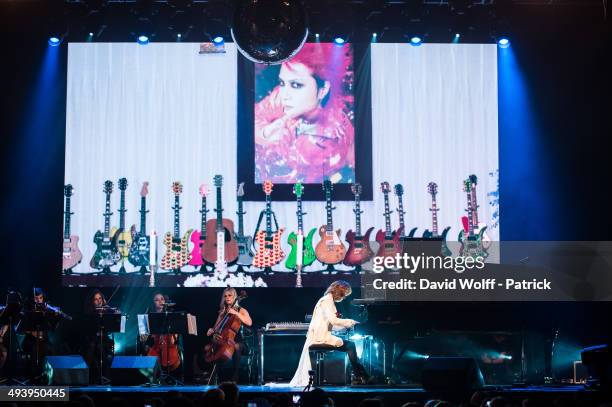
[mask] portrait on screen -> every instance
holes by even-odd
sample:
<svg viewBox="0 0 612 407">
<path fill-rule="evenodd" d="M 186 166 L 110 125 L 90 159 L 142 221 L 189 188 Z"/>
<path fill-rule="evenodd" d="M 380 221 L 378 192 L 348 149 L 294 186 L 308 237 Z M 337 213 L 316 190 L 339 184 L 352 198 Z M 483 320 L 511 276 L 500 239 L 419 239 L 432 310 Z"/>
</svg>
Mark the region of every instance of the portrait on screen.
<svg viewBox="0 0 612 407">
<path fill-rule="evenodd" d="M 255 106 L 254 110 L 255 182 L 260 184 L 266 179 L 276 183 L 320 183 L 327 177 L 335 183 L 353 183 L 355 178 L 355 155 L 353 51 L 351 45 L 338 46 L 331 43 L 307 43 L 298 54 L 288 61 L 276 66 L 255 65 Z"/>
</svg>

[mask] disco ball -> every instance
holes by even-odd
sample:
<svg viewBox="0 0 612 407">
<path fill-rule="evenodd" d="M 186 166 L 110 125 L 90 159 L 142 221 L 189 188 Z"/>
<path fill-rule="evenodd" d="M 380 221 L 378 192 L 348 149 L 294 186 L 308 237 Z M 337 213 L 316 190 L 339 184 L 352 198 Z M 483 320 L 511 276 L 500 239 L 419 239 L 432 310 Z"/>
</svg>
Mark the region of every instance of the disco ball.
<svg viewBox="0 0 612 407">
<path fill-rule="evenodd" d="M 257 63 L 272 64 L 279 64 L 295 55 L 302 47 L 308 35 L 306 11 L 300 0 L 239 0 L 236 5 L 231 32 L 233 40 L 241 53 L 250 60 Z"/>
</svg>

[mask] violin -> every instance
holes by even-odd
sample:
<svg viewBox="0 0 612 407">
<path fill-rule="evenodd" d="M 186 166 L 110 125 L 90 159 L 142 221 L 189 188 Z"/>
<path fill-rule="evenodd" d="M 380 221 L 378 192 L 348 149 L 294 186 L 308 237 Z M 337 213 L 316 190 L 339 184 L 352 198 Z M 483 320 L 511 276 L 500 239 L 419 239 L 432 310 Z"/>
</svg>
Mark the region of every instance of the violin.
<svg viewBox="0 0 612 407">
<path fill-rule="evenodd" d="M 235 338 L 242 325 L 240 318 L 236 315 L 230 314 L 228 310 L 233 309 L 239 312 L 241 308 L 239 302 L 247 297 L 246 291 L 241 291 L 239 295 L 230 307 L 226 307 L 222 315 L 214 326 L 211 343 L 207 344 L 204 349 L 204 360 L 208 363 L 224 362 L 231 359 L 235 351 Z"/>
<path fill-rule="evenodd" d="M 41 303 L 34 303 L 34 311 L 46 312 L 50 313 L 67 320 L 72 321 L 73 318 L 69 315 L 65 313 L 58 307 L 57 307 L 45 302 Z"/>
</svg>

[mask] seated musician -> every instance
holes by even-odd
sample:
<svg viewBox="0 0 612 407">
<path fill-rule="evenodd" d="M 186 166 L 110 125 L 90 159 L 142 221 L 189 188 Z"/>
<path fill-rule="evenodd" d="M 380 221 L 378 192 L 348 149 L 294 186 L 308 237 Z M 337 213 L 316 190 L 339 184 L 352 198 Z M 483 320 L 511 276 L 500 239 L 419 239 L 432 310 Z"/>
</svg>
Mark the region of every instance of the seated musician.
<svg viewBox="0 0 612 407">
<path fill-rule="evenodd" d="M 334 350 L 346 352 L 350 361 L 355 383 L 366 383 L 370 377 L 358 359 L 354 343 L 332 335 L 332 328 L 350 328 L 359 322 L 352 319 L 339 318 L 334 302 L 340 302 L 351 294 L 352 290 L 349 283 L 340 279 L 332 283 L 327 289 L 323 297 L 319 299 L 314 309 L 298 367 L 290 383 L 291 386 L 306 386 L 309 382 L 309 372 L 312 368 L 309 351 L 310 345 L 327 345 Z"/>
<path fill-rule="evenodd" d="M 237 311 L 232 305 L 236 303 L 237 295 L 235 288 L 227 287 L 223 292 L 217 319 L 214 328 L 209 328 L 207 332 L 207 336 L 220 333 L 216 331 L 220 323 L 227 314 L 236 316 L 240 320 L 241 324 L 248 327 L 252 326 L 252 320 L 248 312 L 245 308 L 241 307 Z M 222 378 L 222 380 L 230 380 L 238 383 L 239 375 L 240 362 L 242 354 L 246 349 L 246 347 L 242 333 L 242 326 L 236 334 L 234 341 L 234 351 L 232 357 L 232 378 Z"/>
<path fill-rule="evenodd" d="M 99 315 L 110 312 L 116 312 L 117 310 L 108 306 L 104 294 L 98 289 L 94 289 L 87 296 L 85 303 L 82 327 L 83 331 L 82 333 L 81 352 L 90 369 L 90 382 L 95 383 L 100 383 L 100 364 L 102 361 L 102 372 L 103 376 L 108 377 L 110 367 L 114 354 L 114 340 L 111 333 L 103 332 L 102 337 L 98 325 Z"/>
<path fill-rule="evenodd" d="M 47 331 L 25 331 L 22 346 L 23 353 L 28 356 L 28 375 L 34 383 L 44 383 L 44 378 L 42 377 L 45 357 L 53 354 L 52 345 Z M 47 311 L 46 296 L 42 288 L 35 287 L 33 290 L 33 298 L 25 303 L 25 311 Z"/>
<path fill-rule="evenodd" d="M 179 334 L 164 335 L 152 334 L 150 335 L 141 335 L 140 340 L 145 346 L 145 353 L 149 356 L 158 356 L 160 359 L 160 365 L 164 372 L 176 372 L 181 366 L 181 353 L 179 347 Z M 152 305 L 149 312 L 161 313 L 167 311 L 172 307 L 169 304 L 168 297 L 160 292 L 155 292 L 152 298 Z"/>
</svg>

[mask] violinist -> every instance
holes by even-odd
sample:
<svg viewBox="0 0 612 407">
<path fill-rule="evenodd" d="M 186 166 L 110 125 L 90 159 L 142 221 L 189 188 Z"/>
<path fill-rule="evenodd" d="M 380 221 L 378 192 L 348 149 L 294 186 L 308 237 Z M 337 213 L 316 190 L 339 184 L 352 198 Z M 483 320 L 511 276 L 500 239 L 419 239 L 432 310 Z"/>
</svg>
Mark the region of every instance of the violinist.
<svg viewBox="0 0 612 407">
<path fill-rule="evenodd" d="M 179 334 L 173 334 L 163 335 L 155 334 L 149 335 L 141 335 L 140 340 L 145 344 L 147 356 L 156 356 L 160 358 L 161 366 L 164 371 L 170 374 L 178 371 L 181 366 L 181 353 L 179 347 Z M 156 313 L 166 312 L 174 306 L 164 294 L 157 292 L 153 294 L 151 310 Z"/>
<path fill-rule="evenodd" d="M 90 369 L 90 381 L 97 384 L 101 379 L 99 376 L 101 369 L 103 376 L 108 376 L 109 370 L 114 354 L 114 340 L 111 334 L 106 332 L 101 333 L 97 324 L 100 314 L 120 312 L 116 309 L 108 306 L 104 294 L 98 289 L 94 289 L 89 293 L 85 302 L 84 311 L 83 315 L 84 319 L 81 325 L 83 330 L 82 334 L 81 353 Z"/>
<path fill-rule="evenodd" d="M 223 290 L 217 319 L 214 327 L 208 329 L 207 336 L 213 336 L 213 343 L 217 337 L 222 334 L 223 322 L 228 316 L 233 317 L 239 322 L 233 326 L 239 325 L 238 329 L 234 331 L 235 335 L 233 339 L 232 370 L 232 377 L 228 379 L 234 382 L 238 382 L 240 362 L 242 354 L 246 349 L 246 347 L 242 333 L 242 326 L 245 325 L 248 327 L 252 326 L 252 320 L 247 310 L 238 305 L 238 296 L 235 288 L 228 287 Z M 226 329 L 232 329 L 229 324 L 225 324 Z M 226 377 L 222 380 L 228 380 Z"/>
</svg>

